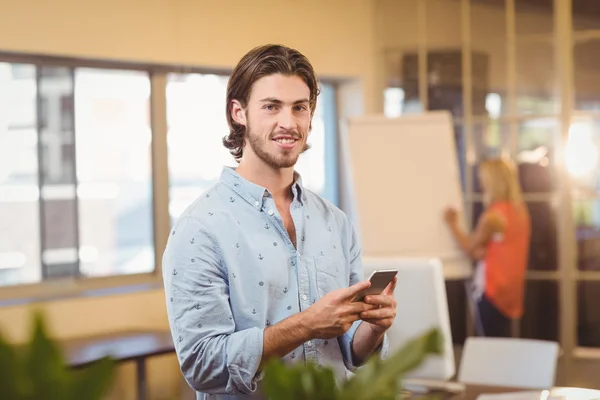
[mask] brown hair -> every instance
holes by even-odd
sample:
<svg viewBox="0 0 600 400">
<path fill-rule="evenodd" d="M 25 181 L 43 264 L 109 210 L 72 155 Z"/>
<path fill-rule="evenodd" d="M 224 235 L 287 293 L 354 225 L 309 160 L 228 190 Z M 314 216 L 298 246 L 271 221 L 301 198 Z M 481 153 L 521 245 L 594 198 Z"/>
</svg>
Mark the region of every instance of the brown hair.
<svg viewBox="0 0 600 400">
<path fill-rule="evenodd" d="M 275 74 L 281 74 L 289 76 L 297 75 L 305 81 L 310 91 L 309 105 L 312 119 L 316 106 L 317 97 L 319 93 L 319 81 L 309 60 L 297 50 L 281 45 L 264 45 L 250 50 L 239 62 L 233 71 L 228 81 L 226 101 L 226 115 L 230 131 L 229 135 L 223 137 L 223 145 L 227 148 L 237 161 L 242 157 L 246 131 L 245 126 L 239 124 L 233 120 L 231 113 L 233 100 L 239 101 L 242 107 L 246 107 L 249 99 L 253 84 L 262 77 Z"/>
</svg>

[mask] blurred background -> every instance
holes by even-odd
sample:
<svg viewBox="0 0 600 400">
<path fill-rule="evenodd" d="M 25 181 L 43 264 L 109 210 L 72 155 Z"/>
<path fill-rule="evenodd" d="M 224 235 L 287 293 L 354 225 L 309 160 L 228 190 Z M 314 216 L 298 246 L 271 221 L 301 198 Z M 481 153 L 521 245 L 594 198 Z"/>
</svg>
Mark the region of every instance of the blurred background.
<svg viewBox="0 0 600 400">
<path fill-rule="evenodd" d="M 533 224 L 527 287 L 526 313 L 521 322 L 521 337 L 557 340 L 563 351 L 559 366 L 558 383 L 600 388 L 600 306 L 600 256 L 600 0 L 386 0 L 224 1 L 190 0 L 70 1 L 0 0 L 0 329 L 16 342 L 26 338 L 30 305 L 35 302 L 48 312 L 54 333 L 62 339 L 133 329 L 168 329 L 159 264 L 171 224 L 196 197 L 216 181 L 223 165 L 235 165 L 220 139 L 226 134 L 225 93 L 229 72 L 247 50 L 265 43 L 281 43 L 298 49 L 310 59 L 323 83 L 313 124 L 312 149 L 301 157 L 298 168 L 307 186 L 343 209 L 347 202 L 344 162 L 339 155 L 339 121 L 351 116 L 378 113 L 392 117 L 432 110 L 449 110 L 453 116 L 468 221 L 475 221 L 483 208 L 474 165 L 484 157 L 506 154 L 518 161 L 521 182 Z M 446 282 L 453 337 L 458 352 L 472 331 L 462 279 L 449 278 Z M 181 380 L 174 354 L 150 359 L 147 370 L 152 399 L 179 392 Z M 115 398 L 130 398 L 135 391 L 133 365 L 123 365 L 114 392 Z"/>
</svg>

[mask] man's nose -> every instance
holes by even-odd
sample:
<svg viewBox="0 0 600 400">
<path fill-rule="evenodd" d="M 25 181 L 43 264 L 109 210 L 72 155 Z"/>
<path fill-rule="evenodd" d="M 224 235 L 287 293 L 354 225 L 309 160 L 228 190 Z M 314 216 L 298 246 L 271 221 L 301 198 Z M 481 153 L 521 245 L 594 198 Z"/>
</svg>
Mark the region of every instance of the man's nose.
<svg viewBox="0 0 600 400">
<path fill-rule="evenodd" d="M 285 130 L 294 130 L 295 128 L 295 118 L 291 109 L 286 108 L 281 111 L 279 121 L 279 127 Z"/>
</svg>

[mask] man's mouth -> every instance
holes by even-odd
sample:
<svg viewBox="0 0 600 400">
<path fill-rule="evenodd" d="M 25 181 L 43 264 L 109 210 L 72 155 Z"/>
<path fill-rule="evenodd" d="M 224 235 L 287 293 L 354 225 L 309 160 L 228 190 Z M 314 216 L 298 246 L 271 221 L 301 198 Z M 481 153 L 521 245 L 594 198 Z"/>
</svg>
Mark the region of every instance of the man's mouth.
<svg viewBox="0 0 600 400">
<path fill-rule="evenodd" d="M 294 138 L 277 138 L 273 140 L 279 143 L 286 144 L 291 144 L 296 142 L 298 140 Z"/>
<path fill-rule="evenodd" d="M 276 135 L 272 140 L 281 148 L 286 149 L 290 149 L 294 148 L 295 144 L 298 142 L 299 138 L 293 136 L 285 135 Z"/>
</svg>

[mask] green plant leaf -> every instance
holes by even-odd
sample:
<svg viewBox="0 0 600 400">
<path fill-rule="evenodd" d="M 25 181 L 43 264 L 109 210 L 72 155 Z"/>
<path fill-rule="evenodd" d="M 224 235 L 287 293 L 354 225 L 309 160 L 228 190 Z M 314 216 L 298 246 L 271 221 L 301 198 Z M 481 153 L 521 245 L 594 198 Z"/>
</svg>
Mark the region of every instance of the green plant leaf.
<svg viewBox="0 0 600 400">
<path fill-rule="evenodd" d="M 64 363 L 61 352 L 58 346 L 49 338 L 41 312 L 37 311 L 34 314 L 34 323 L 32 335 L 29 347 L 25 353 L 25 372 L 33 391 L 32 395 L 36 398 L 42 398 L 50 400 L 57 400 L 65 398 L 69 384 L 69 375 Z"/>
<path fill-rule="evenodd" d="M 369 400 L 394 399 L 401 390 L 401 379 L 403 375 L 419 366 L 429 354 L 441 354 L 443 350 L 443 337 L 437 329 L 432 329 L 421 336 L 409 341 L 399 350 L 383 361 L 377 356 L 371 357 L 364 366 L 359 369 L 354 377 L 343 385 L 340 397 L 344 399 Z"/>
<path fill-rule="evenodd" d="M 99 400 L 108 389 L 116 369 L 115 361 L 108 357 L 100 360 L 85 368 L 74 371 L 65 364 L 61 350 L 48 334 L 42 313 L 37 311 L 33 314 L 32 332 L 29 342 L 24 345 L 12 346 L 0 335 L 0 399 L 5 400 L 78 400 L 82 399 L 91 400 Z"/>
<path fill-rule="evenodd" d="M 334 372 L 331 368 L 325 367 L 321 367 L 316 375 L 316 380 L 315 385 L 316 387 L 315 400 L 335 400 L 339 399 L 339 390 L 335 379 Z"/>
<path fill-rule="evenodd" d="M 100 400 L 111 384 L 116 371 L 116 361 L 109 357 L 104 357 L 87 367 L 73 372 L 74 380 L 72 385 L 69 390 L 69 396 L 65 399 L 76 400 L 80 399 L 93 400 Z"/>
<path fill-rule="evenodd" d="M 22 388 L 22 377 L 20 360 L 18 358 L 15 350 L 6 342 L 4 338 L 0 336 L 0 371 L 3 371 L 0 374 L 0 399 L 18 399 Z"/>
<path fill-rule="evenodd" d="M 287 370 L 281 361 L 277 359 L 273 359 L 266 364 L 263 370 L 264 376 L 261 388 L 267 398 L 273 400 L 282 399 L 290 393 L 294 393 L 291 391 L 292 387 L 291 379 L 293 372 L 292 370 Z"/>
<path fill-rule="evenodd" d="M 306 364 L 300 363 L 289 366 L 285 366 L 280 360 L 274 360 L 266 364 L 261 389 L 268 399 L 273 400 L 396 400 L 402 388 L 401 379 L 403 375 L 419 366 L 429 354 L 442 354 L 443 346 L 442 334 L 436 329 L 432 329 L 421 336 L 411 340 L 404 346 L 385 360 L 381 360 L 379 356 L 373 356 L 359 369 L 353 377 L 340 386 L 336 383 L 333 371 L 329 368 L 320 368 L 310 363 Z"/>
</svg>

